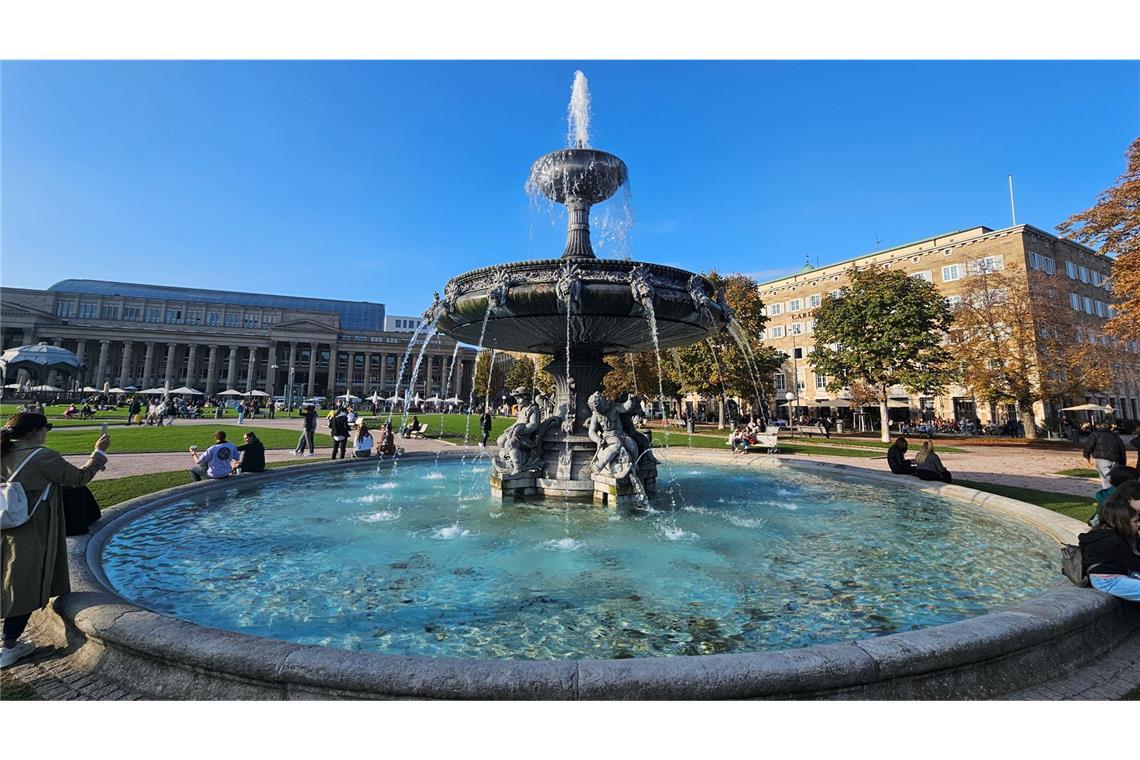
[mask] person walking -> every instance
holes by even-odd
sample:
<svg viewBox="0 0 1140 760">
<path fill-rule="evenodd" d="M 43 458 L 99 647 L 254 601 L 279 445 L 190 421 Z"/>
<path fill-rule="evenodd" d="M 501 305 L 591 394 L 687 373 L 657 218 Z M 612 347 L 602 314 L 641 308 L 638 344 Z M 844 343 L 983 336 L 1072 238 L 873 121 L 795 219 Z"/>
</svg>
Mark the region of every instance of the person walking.
<svg viewBox="0 0 1140 760">
<path fill-rule="evenodd" d="M 314 447 L 315 431 L 317 420 L 317 414 L 315 408 L 311 405 L 307 404 L 302 406 L 303 429 L 296 448 L 294 452 L 295 455 L 313 456 L 315 451 Z M 308 453 L 305 453 L 306 444 L 308 447 Z"/>
<path fill-rule="evenodd" d="M 337 459 L 339 454 L 339 458 L 343 459 L 345 455 L 346 451 L 349 434 L 349 427 L 347 414 L 342 407 L 336 413 L 329 422 L 330 431 L 333 439 L 333 445 L 331 459 Z"/>
<path fill-rule="evenodd" d="M 1096 470 L 1101 478 L 1103 488 L 1111 487 L 1109 476 L 1114 467 L 1126 464 L 1126 451 L 1122 440 L 1116 433 L 1102 425 L 1096 427 L 1087 439 L 1083 452 L 1084 457 Z"/>
<path fill-rule="evenodd" d="M 90 457 L 81 468 L 70 464 L 57 452 L 45 447 L 46 437 L 52 426 L 44 415 L 24 412 L 12 416 L 0 431 L 0 470 L 6 481 L 19 483 L 24 489 L 31 515 L 24 524 L 0 530 L 0 569 L 2 573 L 2 590 L 0 594 L 0 616 L 3 620 L 3 647 L 0 651 L 0 668 L 6 668 L 34 651 L 36 645 L 18 640 L 25 629 L 31 613 L 46 606 L 50 598 L 70 591 L 63 495 L 62 488 L 84 486 L 106 467 L 110 437 L 105 432 L 100 436 Z"/>
<path fill-rule="evenodd" d="M 240 462 L 241 455 L 237 448 L 234 444 L 227 442 L 225 431 L 218 430 L 215 434 L 215 444 L 209 447 L 206 452 L 200 455 L 196 446 L 190 446 L 190 452 L 195 459 L 196 464 L 188 470 L 194 482 L 200 481 L 204 478 L 213 479 L 222 479 L 228 477 L 233 473 L 234 465 Z"/>
<path fill-rule="evenodd" d="M 486 447 L 492 428 L 492 416 L 489 410 L 485 407 L 483 412 L 480 417 L 480 424 L 482 432 L 482 437 L 479 445 L 481 449 Z"/>
<path fill-rule="evenodd" d="M 128 409 L 128 425 L 132 424 L 133 421 L 140 425 L 143 424 L 140 417 L 141 405 L 138 397 L 136 396 L 132 398 L 132 399 Z"/>
<path fill-rule="evenodd" d="M 244 424 L 247 409 L 244 401 L 239 401 L 237 410 L 238 414 L 238 424 Z"/>
</svg>

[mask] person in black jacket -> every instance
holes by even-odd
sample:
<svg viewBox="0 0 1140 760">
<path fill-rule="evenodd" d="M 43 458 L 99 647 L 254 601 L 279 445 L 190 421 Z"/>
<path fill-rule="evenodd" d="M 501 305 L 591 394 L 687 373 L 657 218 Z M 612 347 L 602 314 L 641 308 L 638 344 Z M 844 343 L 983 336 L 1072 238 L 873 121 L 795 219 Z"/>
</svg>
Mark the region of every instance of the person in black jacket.
<svg viewBox="0 0 1140 760">
<path fill-rule="evenodd" d="M 1102 488 L 1110 488 L 1109 475 L 1114 466 L 1126 464 L 1126 452 L 1122 439 L 1115 433 L 1105 427 L 1101 426 L 1089 435 L 1083 451 L 1084 456 L 1095 468 L 1102 478 Z"/>
<path fill-rule="evenodd" d="M 1119 486 L 1100 512 L 1101 526 L 1079 536 L 1083 565 L 1093 588 L 1130 601 L 1140 602 L 1140 485 L 1140 481 L 1130 481 Z"/>
<path fill-rule="evenodd" d="M 342 408 L 332 417 L 329 423 L 331 435 L 333 439 L 332 459 L 337 459 L 339 454 L 339 458 L 344 458 L 345 456 L 349 434 L 349 429 L 347 413 Z"/>
<path fill-rule="evenodd" d="M 250 431 L 244 434 L 244 443 L 236 447 L 242 454 L 239 468 L 241 473 L 259 473 L 265 471 L 265 451 L 263 443 L 259 440 L 254 432 Z"/>
<path fill-rule="evenodd" d="M 914 462 L 905 458 L 905 455 L 908 449 L 908 441 L 905 437 L 899 436 L 891 447 L 888 448 L 887 455 L 888 464 L 892 473 L 897 474 L 914 474 L 916 466 Z"/>
<path fill-rule="evenodd" d="M 310 404 L 302 405 L 303 430 L 294 453 L 296 455 L 304 454 L 306 445 L 308 449 L 306 456 L 313 456 L 314 452 L 314 442 L 317 419 L 317 414 L 314 406 Z"/>
<path fill-rule="evenodd" d="M 485 408 L 480 417 L 480 425 L 482 432 L 482 437 L 479 445 L 481 448 L 485 448 L 492 429 L 492 416 L 489 410 Z"/>
</svg>

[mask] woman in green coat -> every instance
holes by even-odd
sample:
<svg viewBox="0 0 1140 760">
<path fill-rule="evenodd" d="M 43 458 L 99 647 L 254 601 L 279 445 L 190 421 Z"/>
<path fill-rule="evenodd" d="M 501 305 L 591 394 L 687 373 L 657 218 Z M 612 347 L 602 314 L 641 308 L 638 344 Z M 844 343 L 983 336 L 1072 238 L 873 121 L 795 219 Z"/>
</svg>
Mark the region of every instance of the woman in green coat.
<svg viewBox="0 0 1140 760">
<path fill-rule="evenodd" d="M 85 485 L 106 466 L 109 437 L 105 432 L 97 441 L 95 450 L 82 468 L 70 464 L 57 452 L 43 447 L 50 427 L 45 415 L 25 412 L 14 415 L 0 431 L 0 471 L 6 481 L 27 460 L 15 479 L 24 489 L 30 510 L 38 502 L 45 489 L 51 485 L 46 498 L 38 505 L 28 522 L 13 528 L 0 530 L 0 568 L 2 572 L 2 593 L 0 597 L 0 615 L 3 619 L 3 647 L 0 651 L 0 668 L 7 667 L 36 649 L 32 643 L 18 641 L 32 613 L 46 606 L 50 598 L 70 591 L 63 503 L 61 488 Z"/>
</svg>

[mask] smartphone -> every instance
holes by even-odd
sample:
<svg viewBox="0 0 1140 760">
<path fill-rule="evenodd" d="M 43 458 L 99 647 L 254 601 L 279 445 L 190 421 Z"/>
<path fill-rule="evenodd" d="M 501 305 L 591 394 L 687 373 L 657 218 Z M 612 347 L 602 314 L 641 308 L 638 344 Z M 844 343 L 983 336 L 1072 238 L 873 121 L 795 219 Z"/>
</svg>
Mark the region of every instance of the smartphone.
<svg viewBox="0 0 1140 760">
<path fill-rule="evenodd" d="M 101 425 L 101 434 L 103 435 L 107 435 L 108 433 L 108 423 L 104 421 Z"/>
</svg>

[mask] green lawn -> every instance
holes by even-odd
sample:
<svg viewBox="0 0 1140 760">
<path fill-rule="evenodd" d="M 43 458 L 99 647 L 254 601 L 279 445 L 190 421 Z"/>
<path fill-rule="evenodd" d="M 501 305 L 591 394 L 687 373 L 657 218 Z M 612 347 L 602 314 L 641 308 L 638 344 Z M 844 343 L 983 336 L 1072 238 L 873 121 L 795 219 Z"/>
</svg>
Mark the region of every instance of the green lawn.
<svg viewBox="0 0 1140 760">
<path fill-rule="evenodd" d="M 127 407 L 108 411 L 99 411 L 95 412 L 96 419 L 103 420 L 120 419 L 126 421 L 128 414 Z M 61 419 L 69 404 L 57 404 L 45 406 L 45 415 L 54 422 L 57 418 Z M 0 416 L 6 419 L 20 411 L 18 404 L 5 403 L 0 405 Z M 77 407 L 82 408 L 80 403 Z"/>
<path fill-rule="evenodd" d="M 1055 474 L 1066 476 L 1084 478 L 1100 478 L 1099 474 L 1095 469 L 1081 468 L 1061 470 Z"/>
<path fill-rule="evenodd" d="M 243 433 L 248 430 L 254 431 L 267 449 L 291 449 L 295 447 L 301 430 L 287 430 L 232 425 L 208 426 L 175 426 L 117 428 L 111 432 L 111 442 L 110 453 L 147 453 L 187 451 L 190 445 L 196 445 L 203 450 L 213 443 L 213 435 L 216 430 L 225 430 L 228 440 L 240 445 Z M 47 445 L 63 454 L 81 454 L 91 452 L 101 432 L 96 430 L 60 430 L 49 433 Z M 315 437 L 316 446 L 331 447 L 331 439 L 328 435 L 318 432 Z"/>
<path fill-rule="evenodd" d="M 1033 504 L 1084 522 L 1090 518 L 1095 510 L 1095 501 L 1090 497 L 1082 497 L 1061 493 L 1038 491 L 1040 490 L 970 481 L 960 481 L 955 480 L 954 484 L 992 493 Z"/>
</svg>

